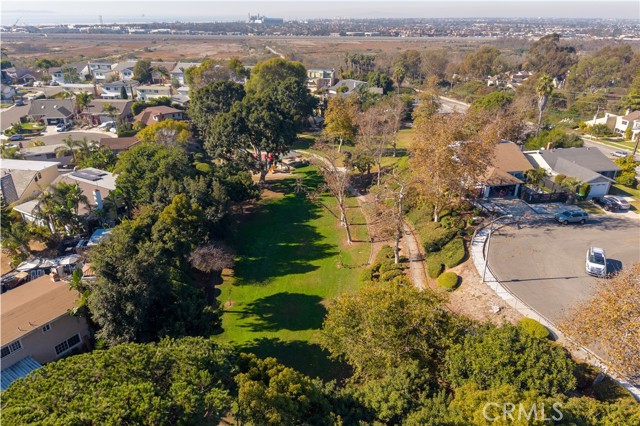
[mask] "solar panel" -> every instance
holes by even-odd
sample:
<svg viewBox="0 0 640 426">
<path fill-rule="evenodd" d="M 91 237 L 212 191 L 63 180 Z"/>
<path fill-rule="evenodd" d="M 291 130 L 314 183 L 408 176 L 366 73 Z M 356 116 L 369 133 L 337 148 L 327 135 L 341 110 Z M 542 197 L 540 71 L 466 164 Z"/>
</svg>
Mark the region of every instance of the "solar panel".
<svg viewBox="0 0 640 426">
<path fill-rule="evenodd" d="M 89 173 L 88 171 L 78 171 L 70 173 L 72 174 L 70 175 L 76 177 L 83 179 L 91 181 L 96 181 L 101 179 L 102 178 L 98 175 L 93 173 Z"/>
</svg>

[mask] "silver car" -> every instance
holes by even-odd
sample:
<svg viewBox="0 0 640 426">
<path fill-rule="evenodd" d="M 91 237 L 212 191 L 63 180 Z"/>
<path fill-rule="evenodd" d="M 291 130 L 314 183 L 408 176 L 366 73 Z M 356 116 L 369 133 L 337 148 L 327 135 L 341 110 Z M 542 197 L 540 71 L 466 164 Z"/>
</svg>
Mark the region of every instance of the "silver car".
<svg viewBox="0 0 640 426">
<path fill-rule="evenodd" d="M 607 277 L 607 265 L 605 253 L 604 249 L 597 247 L 591 246 L 587 252 L 586 257 L 586 270 L 587 274 L 594 276 L 603 277 Z"/>
</svg>

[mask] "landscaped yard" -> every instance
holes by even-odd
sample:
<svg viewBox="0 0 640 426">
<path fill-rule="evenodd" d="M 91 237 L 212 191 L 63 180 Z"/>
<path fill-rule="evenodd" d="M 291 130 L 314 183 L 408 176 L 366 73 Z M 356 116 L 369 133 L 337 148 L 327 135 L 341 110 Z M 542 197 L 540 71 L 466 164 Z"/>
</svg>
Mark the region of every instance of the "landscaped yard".
<svg viewBox="0 0 640 426">
<path fill-rule="evenodd" d="M 219 299 L 224 307 L 222 322 L 223 332 L 216 337 L 218 341 L 237 345 L 260 356 L 274 356 L 284 363 L 310 375 L 331 379 L 345 371 L 340 365 L 328 360 L 327 355 L 317 344 L 315 337 L 322 324 L 328 300 L 342 293 L 355 291 L 359 285 L 358 279 L 361 268 L 368 262 L 371 247 L 364 219 L 355 199 L 350 199 L 350 222 L 354 224 L 352 233 L 355 243 L 347 246 L 344 229 L 339 226 L 338 221 L 326 208 L 310 202 L 304 195 L 294 193 L 295 179 L 291 177 L 269 185 L 270 197 L 261 202 L 254 213 L 242 218 L 234 241 L 238 255 L 233 277 L 227 277 L 220 287 Z M 319 178 L 312 167 L 297 170 L 304 177 L 306 186 L 317 184 Z M 325 204 L 334 207 L 333 199 L 323 198 Z"/>
</svg>

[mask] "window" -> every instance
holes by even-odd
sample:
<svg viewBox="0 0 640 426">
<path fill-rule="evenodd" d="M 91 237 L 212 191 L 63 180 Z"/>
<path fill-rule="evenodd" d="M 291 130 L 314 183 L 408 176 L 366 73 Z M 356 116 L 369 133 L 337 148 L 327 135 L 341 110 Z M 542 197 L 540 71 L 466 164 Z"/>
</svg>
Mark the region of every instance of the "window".
<svg viewBox="0 0 640 426">
<path fill-rule="evenodd" d="M 18 350 L 22 349 L 22 346 L 20 341 L 18 340 L 6 346 L 1 349 L 1 357 L 3 358 L 14 352 L 18 351 Z"/>
<path fill-rule="evenodd" d="M 56 355 L 59 355 L 67 351 L 79 343 L 80 343 L 80 338 L 78 334 L 77 334 L 66 340 L 55 346 Z"/>
<path fill-rule="evenodd" d="M 45 333 L 51 330 L 51 328 L 50 324 L 46 324 L 46 325 L 42 327 L 42 332 Z"/>
</svg>

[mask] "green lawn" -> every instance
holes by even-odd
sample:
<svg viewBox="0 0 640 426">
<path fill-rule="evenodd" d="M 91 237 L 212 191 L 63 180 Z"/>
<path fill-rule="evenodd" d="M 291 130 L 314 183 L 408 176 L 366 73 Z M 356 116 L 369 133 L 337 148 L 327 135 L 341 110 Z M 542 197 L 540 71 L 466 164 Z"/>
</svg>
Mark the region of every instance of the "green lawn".
<svg viewBox="0 0 640 426">
<path fill-rule="evenodd" d="M 322 324 L 328 299 L 357 289 L 360 270 L 368 261 L 371 248 L 368 239 L 366 224 L 355 199 L 349 199 L 349 214 L 355 244 L 347 245 L 343 227 L 339 227 L 337 219 L 324 207 L 312 203 L 303 196 L 294 193 L 295 179 L 291 178 L 284 181 L 271 184 L 269 189 L 283 194 L 263 201 L 251 216 L 243 218 L 234 240 L 238 255 L 233 277 L 228 277 L 220 288 L 219 299 L 224 307 L 222 322 L 223 331 L 215 338 L 221 342 L 234 344 L 260 356 L 274 356 L 284 363 L 310 375 L 330 379 L 344 375 L 345 367 L 329 360 L 326 353 L 317 345 L 315 337 Z M 318 177 L 312 167 L 298 170 L 305 178 L 305 185 L 317 185 Z M 322 200 L 335 211 L 333 200 L 327 197 Z"/>
<path fill-rule="evenodd" d="M 22 123 L 21 126 L 23 130 L 40 130 L 44 129 L 44 126 L 40 124 L 34 123 Z"/>
</svg>

